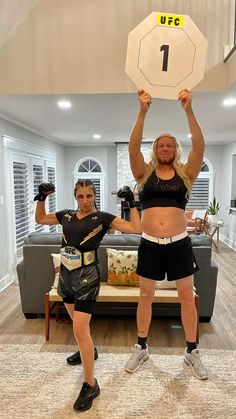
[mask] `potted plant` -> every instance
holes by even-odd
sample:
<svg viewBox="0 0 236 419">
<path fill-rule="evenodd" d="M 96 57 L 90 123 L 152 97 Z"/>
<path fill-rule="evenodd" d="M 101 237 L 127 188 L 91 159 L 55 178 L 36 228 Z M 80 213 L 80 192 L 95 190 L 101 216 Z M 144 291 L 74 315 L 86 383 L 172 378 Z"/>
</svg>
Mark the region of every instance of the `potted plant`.
<svg viewBox="0 0 236 419">
<path fill-rule="evenodd" d="M 211 224 L 216 224 L 218 220 L 218 214 L 220 206 L 218 201 L 217 201 L 215 197 L 214 196 L 213 201 L 210 202 L 210 203 L 207 210 L 208 215 L 208 219 Z"/>
</svg>

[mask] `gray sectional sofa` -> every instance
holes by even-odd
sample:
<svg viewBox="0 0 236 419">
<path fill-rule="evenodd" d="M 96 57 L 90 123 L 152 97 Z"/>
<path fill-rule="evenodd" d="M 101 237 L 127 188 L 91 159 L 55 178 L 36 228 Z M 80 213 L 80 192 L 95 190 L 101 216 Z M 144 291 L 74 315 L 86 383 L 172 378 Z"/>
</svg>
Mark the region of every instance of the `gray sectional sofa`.
<svg viewBox="0 0 236 419">
<path fill-rule="evenodd" d="M 23 248 L 23 260 L 17 265 L 17 269 L 22 307 L 22 310 L 26 318 L 32 318 L 44 314 L 44 294 L 50 290 L 54 280 L 54 272 L 51 253 L 60 253 L 61 234 L 57 233 L 31 233 L 26 239 Z M 203 234 L 198 235 L 191 235 L 195 257 L 200 269 L 194 276 L 195 285 L 200 301 L 200 321 L 210 321 L 213 312 L 216 292 L 218 267 L 212 259 L 212 254 L 211 243 L 208 237 Z M 106 248 L 110 248 L 126 250 L 134 250 L 138 249 L 140 239 L 140 235 L 122 234 L 106 234 L 102 241 L 99 250 L 101 280 L 107 282 L 107 259 Z M 111 302 L 98 302 L 95 314 L 114 315 L 135 315 L 137 303 Z M 161 316 L 180 316 L 180 308 L 179 304 L 171 304 L 153 303 L 153 314 Z"/>
</svg>

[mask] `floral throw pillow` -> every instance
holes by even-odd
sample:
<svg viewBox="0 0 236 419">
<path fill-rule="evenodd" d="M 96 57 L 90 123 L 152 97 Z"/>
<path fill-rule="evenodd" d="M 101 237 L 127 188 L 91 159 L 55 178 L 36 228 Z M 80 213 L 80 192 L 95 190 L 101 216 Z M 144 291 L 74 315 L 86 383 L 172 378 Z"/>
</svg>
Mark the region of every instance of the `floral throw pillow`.
<svg viewBox="0 0 236 419">
<path fill-rule="evenodd" d="M 139 281 L 137 273 L 136 275 L 137 257 L 137 251 L 125 250 L 119 250 L 107 248 L 108 262 L 108 283 L 111 285 L 135 286 L 139 286 Z"/>
</svg>

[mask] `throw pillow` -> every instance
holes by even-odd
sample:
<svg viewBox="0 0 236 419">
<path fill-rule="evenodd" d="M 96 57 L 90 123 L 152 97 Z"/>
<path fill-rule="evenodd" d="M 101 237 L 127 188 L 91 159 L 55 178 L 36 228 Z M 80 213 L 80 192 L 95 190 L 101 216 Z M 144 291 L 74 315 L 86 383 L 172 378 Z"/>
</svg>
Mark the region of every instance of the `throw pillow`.
<svg viewBox="0 0 236 419">
<path fill-rule="evenodd" d="M 54 282 L 52 286 L 52 288 L 58 288 L 59 276 L 60 267 L 61 261 L 61 255 L 59 254 L 51 254 L 53 260 L 54 270 Z"/>
<path fill-rule="evenodd" d="M 107 248 L 108 262 L 108 283 L 111 285 L 118 285 L 139 286 L 139 280 L 138 276 L 135 271 L 136 271 L 137 261 L 137 251 L 131 251 L 119 250 Z"/>
</svg>

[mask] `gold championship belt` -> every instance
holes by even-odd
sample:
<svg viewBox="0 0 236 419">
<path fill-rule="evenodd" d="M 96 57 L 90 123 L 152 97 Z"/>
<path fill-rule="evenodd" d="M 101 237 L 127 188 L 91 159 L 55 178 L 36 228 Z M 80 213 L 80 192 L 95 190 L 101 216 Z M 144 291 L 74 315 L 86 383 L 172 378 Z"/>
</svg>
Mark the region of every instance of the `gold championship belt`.
<svg viewBox="0 0 236 419">
<path fill-rule="evenodd" d="M 90 265 L 96 261 L 96 251 L 94 250 L 86 252 L 82 252 L 80 251 L 76 248 L 72 246 L 67 246 L 63 248 L 61 248 L 61 262 L 69 271 L 80 268 L 84 266 Z"/>
</svg>

